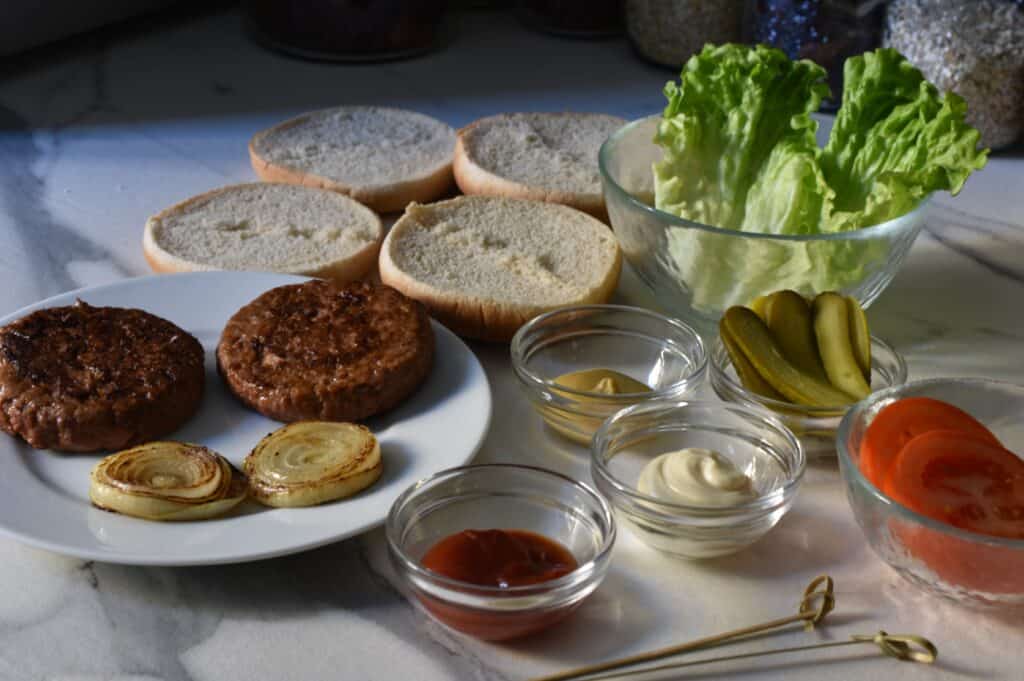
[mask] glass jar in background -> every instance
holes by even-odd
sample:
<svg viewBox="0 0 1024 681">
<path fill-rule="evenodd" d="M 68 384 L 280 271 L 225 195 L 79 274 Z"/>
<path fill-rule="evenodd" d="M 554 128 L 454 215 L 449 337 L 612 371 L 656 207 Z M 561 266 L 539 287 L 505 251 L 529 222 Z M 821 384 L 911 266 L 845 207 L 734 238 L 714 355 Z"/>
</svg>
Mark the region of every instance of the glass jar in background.
<svg viewBox="0 0 1024 681">
<path fill-rule="evenodd" d="M 847 58 L 879 47 L 885 10 L 885 0 L 747 0 L 744 21 L 744 39 L 748 42 L 759 43 L 779 48 L 793 59 L 809 59 L 826 68 L 832 97 L 823 102 L 822 109 L 835 110 L 841 102 L 843 64 Z"/>
<path fill-rule="evenodd" d="M 435 45 L 439 26 L 447 5 L 446 0 L 246 0 L 244 4 L 250 29 L 260 41 L 275 49 L 306 58 L 342 61 L 372 61 L 409 57 L 429 50 Z"/>
<path fill-rule="evenodd" d="M 625 11 L 627 32 L 634 47 L 642 56 L 651 61 L 678 69 L 707 43 L 735 42 L 739 40 L 744 0 L 625 0 Z"/>
<path fill-rule="evenodd" d="M 591 38 L 600 38 L 619 34 L 622 30 L 622 0 L 519 0 L 518 9 L 521 19 L 527 26 L 542 31 L 570 37 Z"/>
<path fill-rule="evenodd" d="M 1024 134 L 1024 2 L 1017 0 L 893 0 L 888 8 L 885 33 L 885 44 L 899 50 L 941 91 L 952 91 L 962 96 L 968 103 L 967 121 L 980 130 L 983 144 L 993 149 L 1011 144 Z"/>
</svg>

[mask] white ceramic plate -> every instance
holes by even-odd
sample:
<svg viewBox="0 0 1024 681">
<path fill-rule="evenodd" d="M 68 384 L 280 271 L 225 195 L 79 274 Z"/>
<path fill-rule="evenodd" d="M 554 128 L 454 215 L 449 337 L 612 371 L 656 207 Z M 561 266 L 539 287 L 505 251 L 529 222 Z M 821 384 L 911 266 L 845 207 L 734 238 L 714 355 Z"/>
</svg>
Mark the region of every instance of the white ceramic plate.
<svg viewBox="0 0 1024 681">
<path fill-rule="evenodd" d="M 249 501 L 229 516 L 208 521 L 168 523 L 150 522 L 92 508 L 88 499 L 89 471 L 101 455 L 63 454 L 32 449 L 18 439 L 0 433 L 0 533 L 41 548 L 86 559 L 138 565 L 191 565 L 247 561 L 295 552 L 349 537 L 380 525 L 394 499 L 413 483 L 440 470 L 468 463 L 480 446 L 488 429 L 491 412 L 490 388 L 481 366 L 467 346 L 448 330 L 435 322 L 436 360 L 428 380 L 410 399 L 391 412 L 366 423 L 380 440 L 385 472 L 375 485 L 351 498 L 310 508 L 271 509 Z M 63 294 L 28 307 L 0 320 L 1 325 L 41 308 L 73 304 L 77 297 L 93 305 L 140 308 L 172 321 L 196 336 L 206 349 L 206 393 L 199 412 L 182 428 L 167 438 L 204 444 L 223 454 L 237 466 L 263 436 L 282 425 L 243 407 L 228 393 L 215 369 L 214 349 L 226 320 L 240 307 L 270 288 L 303 280 L 299 277 L 264 273 L 212 272 L 148 277 Z"/>
</svg>

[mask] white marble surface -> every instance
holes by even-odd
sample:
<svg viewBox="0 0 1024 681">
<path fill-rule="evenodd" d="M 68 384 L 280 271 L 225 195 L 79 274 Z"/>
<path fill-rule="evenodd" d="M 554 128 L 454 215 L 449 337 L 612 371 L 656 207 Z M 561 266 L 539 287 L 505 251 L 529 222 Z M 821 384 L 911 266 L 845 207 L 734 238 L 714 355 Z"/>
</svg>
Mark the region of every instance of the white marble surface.
<svg viewBox="0 0 1024 681">
<path fill-rule="evenodd" d="M 941 646 L 940 664 L 929 669 L 851 652 L 716 666 L 715 679 L 1019 679 L 1024 620 L 977 615 L 915 591 L 870 553 L 848 510 L 833 463 L 813 464 L 795 508 L 764 541 L 734 557 L 697 564 L 666 558 L 622 532 L 607 581 L 571 620 L 542 637 L 503 646 L 474 642 L 445 631 L 408 604 L 393 586 L 380 531 L 309 553 L 248 565 L 158 570 L 85 563 L 0 540 L 0 679 L 253 681 L 303 679 L 515 679 L 683 640 L 791 612 L 804 584 L 817 573 L 830 572 L 838 582 L 838 610 L 816 634 L 794 631 L 749 643 L 751 647 L 799 644 L 883 628 L 925 634 Z M 338 66 L 294 61 L 260 50 L 242 34 L 238 16 L 229 13 L 182 21 L 138 34 L 85 38 L 47 54 L 3 65 L 0 92 L 0 314 L 60 291 L 148 273 L 139 245 L 145 217 L 172 203 L 220 184 L 253 179 L 244 148 L 251 133 L 300 110 L 342 103 L 379 103 L 419 109 L 459 126 L 483 114 L 512 110 L 597 110 L 635 117 L 661 108 L 660 87 L 671 74 L 640 63 L 622 40 L 575 43 L 527 33 L 505 16 L 483 14 L 458 17 L 449 48 L 419 60 L 371 66 Z M 1024 382 L 1024 154 L 1019 147 L 993 158 L 956 199 L 940 197 L 902 272 L 870 312 L 875 329 L 907 355 L 912 378 L 976 374 Z M 521 399 L 502 348 L 477 346 L 500 407 L 479 461 L 526 461 L 588 478 L 585 453 L 548 435 Z M 711 669 L 663 678 L 711 678 Z M 619 297 L 638 299 L 627 280 Z"/>
</svg>

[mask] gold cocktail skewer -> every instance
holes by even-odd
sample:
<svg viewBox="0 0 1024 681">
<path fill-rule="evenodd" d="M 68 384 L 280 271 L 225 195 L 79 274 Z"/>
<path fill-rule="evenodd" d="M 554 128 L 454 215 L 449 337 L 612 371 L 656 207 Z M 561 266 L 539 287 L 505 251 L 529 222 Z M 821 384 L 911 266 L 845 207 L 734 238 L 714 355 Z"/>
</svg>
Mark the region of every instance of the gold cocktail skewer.
<svg viewBox="0 0 1024 681">
<path fill-rule="evenodd" d="M 883 630 L 873 635 L 853 635 L 850 640 L 816 644 L 725 656 L 647 667 L 639 669 L 615 671 L 595 676 L 587 674 L 586 681 L 602 681 L 615 678 L 623 678 L 631 675 L 652 673 L 720 662 L 806 651 L 869 644 L 875 644 L 885 655 L 902 660 L 930 664 L 936 660 L 938 653 L 937 648 L 925 638 L 911 634 L 889 634 Z"/>
<path fill-rule="evenodd" d="M 564 681 L 652 661 L 679 654 L 717 645 L 739 638 L 752 635 L 802 621 L 809 630 L 833 610 L 835 604 L 833 580 L 827 574 L 813 579 L 805 590 L 797 614 L 786 617 L 669 647 L 537 678 L 530 681 Z"/>
</svg>

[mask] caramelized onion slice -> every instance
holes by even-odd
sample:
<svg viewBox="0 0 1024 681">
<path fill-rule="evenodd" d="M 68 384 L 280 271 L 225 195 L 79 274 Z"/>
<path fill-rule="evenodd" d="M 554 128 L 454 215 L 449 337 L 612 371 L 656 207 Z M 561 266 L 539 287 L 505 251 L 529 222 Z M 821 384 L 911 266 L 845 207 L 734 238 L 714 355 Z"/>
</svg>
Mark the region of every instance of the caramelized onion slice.
<svg viewBox="0 0 1024 681">
<path fill-rule="evenodd" d="M 281 507 L 309 506 L 350 496 L 373 484 L 381 476 L 382 464 L 379 443 L 374 435 L 364 426 L 349 423 L 305 421 L 290 424 L 266 436 L 246 458 L 244 464 L 252 496 L 263 504 Z"/>
<path fill-rule="evenodd" d="M 194 520 L 210 518 L 224 513 L 242 501 L 248 492 L 245 476 L 234 469 L 226 459 L 212 450 L 198 445 L 167 441 L 158 441 L 144 444 L 107 456 L 94 467 L 91 474 L 90 499 L 97 507 L 150 520 Z"/>
</svg>

